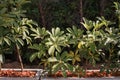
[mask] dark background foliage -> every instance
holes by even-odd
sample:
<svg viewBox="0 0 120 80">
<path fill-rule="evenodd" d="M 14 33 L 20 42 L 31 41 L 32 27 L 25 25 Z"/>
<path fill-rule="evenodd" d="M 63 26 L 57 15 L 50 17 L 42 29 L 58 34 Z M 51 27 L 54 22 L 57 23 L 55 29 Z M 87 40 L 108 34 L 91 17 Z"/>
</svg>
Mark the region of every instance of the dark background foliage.
<svg viewBox="0 0 120 80">
<path fill-rule="evenodd" d="M 72 27 L 70 26 L 75 25 L 79 27 L 80 27 L 80 15 L 81 17 L 80 12 L 81 14 L 80 9 L 80 1 L 82 1 L 82 16 L 92 20 L 94 20 L 99 16 L 103 16 L 108 19 L 113 21 L 117 18 L 116 17 L 114 14 L 115 10 L 113 6 L 113 2 L 119 1 L 118 2 L 120 1 L 118 0 L 31 0 L 31 3 L 25 6 L 26 10 L 27 8 L 27 13 L 26 13 L 29 18 L 31 18 L 39 23 L 40 26 L 43 26 L 49 29 L 51 29 L 53 27 L 59 27 L 63 28 L 63 29 L 67 27 Z"/>
</svg>

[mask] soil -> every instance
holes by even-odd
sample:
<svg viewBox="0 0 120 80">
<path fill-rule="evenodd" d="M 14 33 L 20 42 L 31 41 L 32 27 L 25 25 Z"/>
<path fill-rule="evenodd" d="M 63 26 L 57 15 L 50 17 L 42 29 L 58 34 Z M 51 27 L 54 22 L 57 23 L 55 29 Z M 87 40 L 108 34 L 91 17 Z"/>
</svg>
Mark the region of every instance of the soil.
<svg viewBox="0 0 120 80">
<path fill-rule="evenodd" d="M 6 62 L 2 64 L 2 68 L 20 68 L 20 63 L 17 61 L 12 61 L 8 59 L 9 60 L 4 61 Z M 38 68 L 36 69 L 40 68 L 40 66 L 36 64 L 37 65 L 33 64 L 27 63 L 29 64 L 24 64 L 24 68 L 34 69 Z"/>
<path fill-rule="evenodd" d="M 2 65 L 2 68 L 20 68 L 20 63 L 18 61 L 14 61 L 7 59 L 6 60 Z M 43 66 L 38 66 L 40 65 L 36 64 L 26 63 L 28 64 L 24 64 L 24 68 L 29 68 L 32 69 L 30 68 L 35 69 L 38 68 L 36 69 L 43 68 Z M 96 69 L 94 70 L 99 69 L 100 69 L 101 65 L 102 64 L 97 64 L 95 67 L 90 64 L 86 64 L 88 65 L 83 65 L 82 68 L 85 68 L 85 66 L 88 70 L 93 69 L 91 70 Z"/>
</svg>

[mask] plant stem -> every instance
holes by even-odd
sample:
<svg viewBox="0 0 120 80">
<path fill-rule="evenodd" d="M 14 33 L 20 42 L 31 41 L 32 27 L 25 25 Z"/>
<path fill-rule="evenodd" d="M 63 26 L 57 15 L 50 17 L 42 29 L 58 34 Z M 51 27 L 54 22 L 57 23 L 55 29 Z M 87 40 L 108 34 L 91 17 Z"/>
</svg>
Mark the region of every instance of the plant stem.
<svg viewBox="0 0 120 80">
<path fill-rule="evenodd" d="M 1 64 L 2 64 L 0 60 L 0 72 L 2 67 Z"/>
<path fill-rule="evenodd" d="M 86 58 L 85 69 L 85 75 L 86 77 L 87 68 L 88 60 Z"/>
<path fill-rule="evenodd" d="M 49 73 L 51 76 L 52 72 L 52 62 L 49 67 L 50 69 Z"/>
<path fill-rule="evenodd" d="M 23 66 L 22 59 L 20 54 L 20 50 L 18 46 L 16 44 L 16 53 L 18 57 L 18 59 L 20 63 L 21 71 L 23 71 Z"/>
</svg>

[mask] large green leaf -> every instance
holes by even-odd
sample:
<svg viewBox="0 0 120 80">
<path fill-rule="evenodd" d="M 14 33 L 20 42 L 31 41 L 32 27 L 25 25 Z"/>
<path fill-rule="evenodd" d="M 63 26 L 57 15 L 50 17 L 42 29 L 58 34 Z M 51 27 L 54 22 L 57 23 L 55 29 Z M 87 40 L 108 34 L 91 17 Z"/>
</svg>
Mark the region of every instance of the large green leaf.
<svg viewBox="0 0 120 80">
<path fill-rule="evenodd" d="M 38 28 L 31 28 L 31 29 L 34 33 L 30 35 L 35 37 L 33 38 L 35 39 L 39 38 L 43 39 L 47 34 L 47 32 L 45 28 L 41 28 L 37 27 Z"/>
<path fill-rule="evenodd" d="M 63 77 L 67 77 L 67 74 L 64 68 L 62 71 L 62 73 Z"/>
<path fill-rule="evenodd" d="M 24 45 L 24 41 L 20 38 L 16 38 L 16 41 L 22 45 L 23 46 Z"/>
<path fill-rule="evenodd" d="M 80 62 L 80 54 L 78 54 L 78 50 L 76 50 L 75 53 L 72 51 L 69 52 L 68 56 L 72 58 L 72 64 L 75 64 L 76 62 Z"/>
<path fill-rule="evenodd" d="M 5 14 L 5 13 L 7 10 L 7 8 L 3 8 L 0 10 L 0 14 Z"/>
<path fill-rule="evenodd" d="M 55 51 L 61 52 L 62 48 L 60 47 L 65 46 L 63 47 L 67 46 L 67 39 L 65 34 L 62 33 L 64 32 L 59 29 L 61 28 L 52 28 L 52 31 L 51 32 L 47 31 L 49 35 L 49 39 L 48 37 L 46 44 L 45 42 L 46 46 L 48 46 L 49 49 L 48 52 L 51 56 L 52 53 L 53 55 Z M 63 34 L 63 35 L 62 36 L 62 34 Z"/>
<path fill-rule="evenodd" d="M 91 52 L 92 51 L 94 54 L 96 50 L 96 45 L 93 43 L 92 42 L 89 46 L 91 47 L 89 48 Z"/>
<path fill-rule="evenodd" d="M 60 70 L 61 66 L 61 65 L 62 64 L 58 63 L 54 65 L 53 64 L 52 71 L 53 69 L 53 73 L 55 73 Z"/>
<path fill-rule="evenodd" d="M 10 47 L 11 43 L 11 42 L 9 38 L 5 37 L 4 40 Z"/>
<path fill-rule="evenodd" d="M 82 35 L 83 37 L 83 31 L 82 30 L 77 28 L 78 27 L 72 26 L 72 28 L 67 28 L 67 31 L 70 32 L 66 34 L 68 35 L 75 39 L 79 39 Z M 75 40 L 74 39 L 74 41 L 75 41 Z"/>
<path fill-rule="evenodd" d="M 85 19 L 87 18 L 83 18 L 84 23 L 83 21 L 81 24 L 89 31 L 93 28 L 93 22 L 90 20 Z"/>
<path fill-rule="evenodd" d="M 54 62 L 59 61 L 55 58 L 57 57 L 49 57 L 48 60 L 48 62 Z"/>
<path fill-rule="evenodd" d="M 49 54 L 52 55 L 53 55 L 55 51 L 55 47 L 53 46 L 51 46 L 48 51 Z"/>
<path fill-rule="evenodd" d="M 55 46 L 56 50 L 59 52 L 61 52 L 61 47 L 59 46 Z"/>
<path fill-rule="evenodd" d="M 32 44 L 34 45 L 30 45 L 29 48 L 37 50 L 39 50 L 39 45 L 37 44 Z"/>
<path fill-rule="evenodd" d="M 3 38 L 0 38 L 0 45 L 4 44 L 3 43 Z"/>
<path fill-rule="evenodd" d="M 35 53 L 31 55 L 30 58 L 30 62 L 33 62 L 34 59 L 36 59 L 38 53 Z"/>
<path fill-rule="evenodd" d="M 44 55 L 45 57 L 46 49 L 45 45 L 40 43 L 41 44 L 34 44 L 28 47 L 37 51 L 34 52 L 37 53 L 37 58 L 39 58 L 39 59 L 43 57 Z M 33 52 L 33 54 L 34 54 L 34 53 Z"/>
</svg>

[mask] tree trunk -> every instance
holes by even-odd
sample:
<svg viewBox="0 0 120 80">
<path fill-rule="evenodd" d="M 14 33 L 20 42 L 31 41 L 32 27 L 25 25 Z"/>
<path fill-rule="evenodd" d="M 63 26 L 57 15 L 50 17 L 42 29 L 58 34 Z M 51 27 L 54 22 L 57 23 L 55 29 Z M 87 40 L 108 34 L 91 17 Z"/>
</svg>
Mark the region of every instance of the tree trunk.
<svg viewBox="0 0 120 80">
<path fill-rule="evenodd" d="M 104 11 L 106 4 L 106 0 L 100 0 L 100 16 L 104 16 Z"/>
<path fill-rule="evenodd" d="M 83 13 L 82 4 L 82 0 L 80 0 L 80 5 L 79 9 L 80 19 L 80 23 L 83 22 Z M 83 29 L 83 27 L 81 23 L 80 25 L 81 27 L 79 28 Z"/>
<path fill-rule="evenodd" d="M 44 13 L 43 8 L 41 4 L 43 3 L 39 1 L 39 5 L 38 6 L 40 14 L 41 14 L 42 24 L 43 27 L 46 27 L 46 25 Z"/>
<path fill-rule="evenodd" d="M 16 53 L 18 57 L 19 63 L 20 63 L 21 71 L 23 71 L 23 64 L 22 59 L 20 54 L 20 50 L 18 46 L 16 44 Z"/>
</svg>

